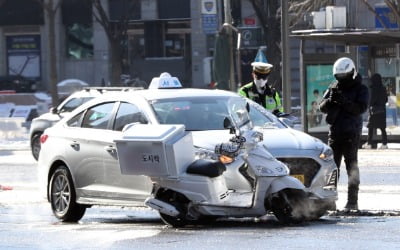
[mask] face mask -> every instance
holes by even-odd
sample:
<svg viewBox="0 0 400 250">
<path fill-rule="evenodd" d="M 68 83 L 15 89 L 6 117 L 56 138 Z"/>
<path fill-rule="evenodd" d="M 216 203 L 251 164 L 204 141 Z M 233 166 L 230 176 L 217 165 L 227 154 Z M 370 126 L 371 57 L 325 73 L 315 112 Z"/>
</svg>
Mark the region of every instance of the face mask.
<svg viewBox="0 0 400 250">
<path fill-rule="evenodd" d="M 260 88 L 264 88 L 267 82 L 267 79 L 263 80 L 264 79 L 258 79 L 254 81 L 257 87 Z"/>
</svg>

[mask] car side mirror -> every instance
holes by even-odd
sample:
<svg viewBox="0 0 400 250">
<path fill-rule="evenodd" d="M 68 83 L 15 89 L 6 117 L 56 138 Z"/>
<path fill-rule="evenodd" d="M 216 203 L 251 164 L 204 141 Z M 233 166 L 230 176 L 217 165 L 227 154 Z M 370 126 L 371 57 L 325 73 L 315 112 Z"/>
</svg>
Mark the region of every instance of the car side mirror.
<svg viewBox="0 0 400 250">
<path fill-rule="evenodd" d="M 56 107 L 51 107 L 50 110 L 51 113 L 54 114 L 58 114 L 58 111 Z"/>
</svg>

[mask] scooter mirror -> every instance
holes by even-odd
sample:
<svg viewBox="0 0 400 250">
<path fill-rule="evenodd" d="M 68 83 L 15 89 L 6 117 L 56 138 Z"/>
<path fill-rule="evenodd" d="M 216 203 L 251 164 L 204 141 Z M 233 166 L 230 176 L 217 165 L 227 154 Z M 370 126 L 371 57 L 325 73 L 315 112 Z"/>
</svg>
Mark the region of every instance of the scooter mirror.
<svg viewBox="0 0 400 250">
<path fill-rule="evenodd" d="M 236 132 L 235 127 L 233 125 L 231 120 L 227 117 L 225 117 L 223 123 L 223 125 L 225 129 L 229 129 L 230 130 L 230 134 L 235 134 Z"/>
<path fill-rule="evenodd" d="M 231 120 L 227 117 L 225 117 L 223 121 L 223 125 L 225 129 L 231 129 L 233 126 Z"/>
</svg>

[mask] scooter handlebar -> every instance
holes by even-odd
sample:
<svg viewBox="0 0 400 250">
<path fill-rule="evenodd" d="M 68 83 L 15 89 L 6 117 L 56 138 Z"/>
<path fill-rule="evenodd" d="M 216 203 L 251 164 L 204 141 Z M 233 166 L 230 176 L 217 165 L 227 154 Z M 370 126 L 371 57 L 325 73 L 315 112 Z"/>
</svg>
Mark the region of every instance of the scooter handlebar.
<svg viewBox="0 0 400 250">
<path fill-rule="evenodd" d="M 233 157 L 237 156 L 238 152 L 240 149 L 240 145 L 239 145 L 235 143 L 220 143 L 215 146 L 215 151 L 213 151 L 217 154 Z"/>
</svg>

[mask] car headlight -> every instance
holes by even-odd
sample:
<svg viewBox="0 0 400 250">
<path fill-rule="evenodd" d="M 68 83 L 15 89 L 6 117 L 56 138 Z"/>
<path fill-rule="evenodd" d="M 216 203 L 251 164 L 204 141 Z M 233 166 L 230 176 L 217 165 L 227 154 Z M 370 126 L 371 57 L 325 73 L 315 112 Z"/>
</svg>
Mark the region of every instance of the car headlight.
<svg viewBox="0 0 400 250">
<path fill-rule="evenodd" d="M 324 146 L 319 156 L 319 158 L 325 161 L 328 161 L 333 160 L 333 151 L 330 147 L 326 146 Z"/>
</svg>

